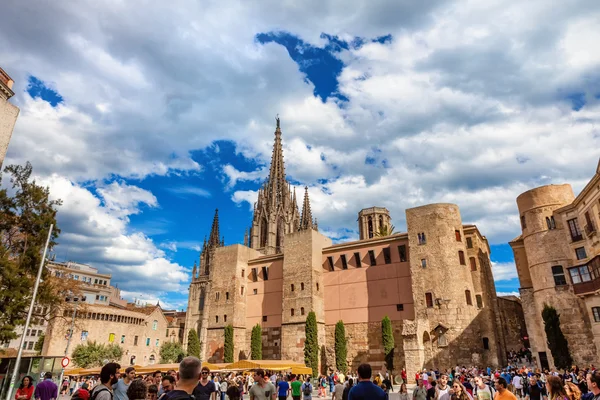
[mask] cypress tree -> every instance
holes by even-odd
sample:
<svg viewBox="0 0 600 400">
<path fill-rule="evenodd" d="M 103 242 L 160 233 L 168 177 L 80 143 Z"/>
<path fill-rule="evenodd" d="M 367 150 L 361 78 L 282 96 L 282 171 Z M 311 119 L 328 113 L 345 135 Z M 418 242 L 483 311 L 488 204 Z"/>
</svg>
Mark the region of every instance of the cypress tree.
<svg viewBox="0 0 600 400">
<path fill-rule="evenodd" d="M 347 370 L 347 344 L 346 340 L 344 323 L 341 320 L 336 323 L 335 330 L 335 348 L 336 366 L 339 371 L 346 374 Z"/>
<path fill-rule="evenodd" d="M 224 327 L 224 363 L 232 363 L 234 360 L 234 354 L 233 331 L 233 327 L 231 324 Z"/>
<path fill-rule="evenodd" d="M 545 304 L 542 314 L 547 341 L 548 346 L 554 359 L 554 364 L 558 369 L 569 368 L 572 364 L 572 359 L 569 352 L 568 342 L 561 330 L 560 323 L 560 316 L 554 307 Z"/>
<path fill-rule="evenodd" d="M 312 368 L 312 373 L 313 377 L 318 376 L 318 362 L 319 352 L 317 328 L 317 323 L 315 314 L 312 310 L 308 315 L 306 320 L 305 331 L 305 342 L 304 351 L 305 361 L 305 365 Z"/>
<path fill-rule="evenodd" d="M 189 332 L 188 337 L 187 354 L 188 356 L 192 356 L 200 358 L 200 342 L 198 336 L 198 335 L 195 329 L 191 329 Z"/>
<path fill-rule="evenodd" d="M 262 328 L 260 324 L 258 324 L 253 327 L 251 335 L 251 360 L 262 360 Z"/>
<path fill-rule="evenodd" d="M 393 371 L 394 366 L 393 365 L 394 349 L 395 345 L 392 327 L 391 321 L 386 315 L 382 321 L 382 339 L 384 350 L 384 355 L 385 359 L 386 367 L 389 371 Z"/>
</svg>

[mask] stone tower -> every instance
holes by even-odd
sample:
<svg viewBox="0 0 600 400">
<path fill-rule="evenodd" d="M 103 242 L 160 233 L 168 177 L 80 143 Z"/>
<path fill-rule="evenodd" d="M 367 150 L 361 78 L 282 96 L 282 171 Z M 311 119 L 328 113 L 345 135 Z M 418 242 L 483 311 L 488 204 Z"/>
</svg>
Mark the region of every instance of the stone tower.
<svg viewBox="0 0 600 400">
<path fill-rule="evenodd" d="M 19 108 L 7 101 L 15 94 L 12 89 L 14 81 L 10 77 L 1 67 L 0 69 L 0 167 L 2 166 L 13 131 L 16 121 L 20 111 Z"/>
<path fill-rule="evenodd" d="M 218 209 L 216 209 L 208 242 L 205 237 L 199 260 L 199 264 L 194 263 L 192 274 L 192 278 L 189 290 L 188 305 L 186 319 L 186 331 L 184 334 L 184 344 L 187 345 L 189 329 L 196 329 L 201 342 L 201 354 L 205 354 L 206 332 L 208 324 L 208 311 L 210 299 L 208 295 L 211 291 L 211 286 L 213 267 L 213 260 L 216 249 L 220 247 L 224 246 L 224 239 L 219 238 L 219 228 Z"/>
<path fill-rule="evenodd" d="M 414 321 L 405 321 L 403 328 L 404 350 L 408 375 L 424 367 L 428 368 L 443 365 L 497 365 L 499 339 L 491 324 L 483 320 L 483 315 L 475 301 L 476 291 L 466 257 L 467 249 L 459 208 L 453 204 L 432 204 L 406 210 L 407 230 L 410 250 L 409 254 L 415 317 Z"/>
<path fill-rule="evenodd" d="M 358 214 L 360 240 L 369 239 L 375 237 L 380 230 L 381 229 L 387 229 L 389 234 L 391 229 L 391 219 L 388 209 L 381 207 L 373 207 L 362 209 Z"/>
<path fill-rule="evenodd" d="M 307 190 L 305 194 L 302 222 L 298 207 L 295 190 L 292 191 L 289 183 L 286 179 L 282 147 L 280 121 L 277 117 L 273 149 L 269 176 L 259 191 L 257 201 L 254 206 L 254 212 L 249 243 L 250 247 L 259 251 L 264 254 L 269 255 L 283 252 L 285 235 L 303 229 L 312 229 L 317 226 L 312 219 Z"/>
<path fill-rule="evenodd" d="M 590 322 L 585 307 L 585 303 L 572 292 L 568 283 L 567 268 L 572 265 L 569 244 L 564 237 L 571 237 L 566 222 L 554 218 L 554 211 L 573 202 L 574 196 L 571 185 L 566 184 L 541 186 L 518 195 L 517 204 L 520 216 L 522 235 L 510 242 L 515 258 L 520 284 L 520 293 L 533 355 L 537 356 L 540 366 L 553 366 L 553 360 L 548 348 L 542 320 L 540 316 L 545 304 L 553 306 L 560 315 L 562 332 L 567 339 L 576 364 L 588 364 L 595 361 Z"/>
</svg>

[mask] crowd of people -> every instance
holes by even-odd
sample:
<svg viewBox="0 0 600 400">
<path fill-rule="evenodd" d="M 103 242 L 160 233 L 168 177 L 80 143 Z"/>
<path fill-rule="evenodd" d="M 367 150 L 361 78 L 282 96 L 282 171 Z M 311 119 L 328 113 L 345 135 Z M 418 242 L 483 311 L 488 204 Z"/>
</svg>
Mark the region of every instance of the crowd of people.
<svg viewBox="0 0 600 400">
<path fill-rule="evenodd" d="M 294 400 L 310 400 L 331 395 L 332 400 L 388 399 L 393 387 L 389 374 L 373 374 L 370 364 L 361 364 L 357 370 L 346 375 L 338 371 L 328 375 L 321 375 L 315 381 L 309 376 L 271 372 L 258 369 L 249 374 L 240 373 L 214 374 L 195 357 L 187 357 L 181 362 L 179 371 L 171 370 L 164 374 L 160 371 L 140 377 L 132 366 L 122 372 L 118 363 L 108 363 L 102 368 L 98 379 L 90 378 L 67 379 L 61 383 L 60 392 L 74 400 L 239 400 L 247 393 L 251 400 L 287 400 L 290 396 Z M 398 391 L 400 400 L 600 400 L 600 375 L 593 365 L 583 370 L 575 366 L 566 371 L 542 370 L 523 367 L 510 367 L 499 370 L 459 367 L 443 371 L 426 369 L 415 374 L 416 386 L 410 395 L 407 386 L 407 377 L 404 368 L 401 373 L 402 383 Z M 59 400 L 59 388 L 52 379 L 52 372 L 44 375 L 43 381 L 36 385 L 32 376 L 25 376 L 15 395 L 15 400 Z"/>
</svg>

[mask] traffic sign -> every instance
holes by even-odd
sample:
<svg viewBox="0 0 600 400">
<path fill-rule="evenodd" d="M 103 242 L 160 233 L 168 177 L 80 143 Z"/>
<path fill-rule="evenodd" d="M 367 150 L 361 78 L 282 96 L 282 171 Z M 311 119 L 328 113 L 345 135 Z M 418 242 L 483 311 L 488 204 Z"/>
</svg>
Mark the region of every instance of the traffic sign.
<svg viewBox="0 0 600 400">
<path fill-rule="evenodd" d="M 67 357 L 63 357 L 61 361 L 61 364 L 63 368 L 65 368 L 69 365 L 70 361 L 71 360 Z"/>
</svg>

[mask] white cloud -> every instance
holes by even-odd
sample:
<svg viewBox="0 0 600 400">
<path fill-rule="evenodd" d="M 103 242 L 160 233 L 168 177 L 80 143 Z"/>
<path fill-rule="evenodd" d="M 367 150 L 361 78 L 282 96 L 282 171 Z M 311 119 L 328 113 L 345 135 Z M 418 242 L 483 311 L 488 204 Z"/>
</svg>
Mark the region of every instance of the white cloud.
<svg viewBox="0 0 600 400">
<path fill-rule="evenodd" d="M 495 282 L 503 281 L 507 281 L 518 278 L 516 267 L 514 262 L 492 262 L 492 271 L 494 278 Z"/>
<path fill-rule="evenodd" d="M 233 188 L 238 181 L 251 182 L 257 182 L 264 179 L 268 176 L 269 172 L 269 168 L 261 168 L 254 171 L 246 172 L 237 170 L 236 168 L 229 164 L 223 165 L 223 173 L 227 176 L 228 180 L 227 184 L 227 188 Z"/>
<path fill-rule="evenodd" d="M 176 194 L 184 196 L 189 195 L 197 196 L 206 198 L 211 197 L 211 193 L 209 191 L 202 188 L 191 186 L 182 186 L 178 187 L 174 187 L 168 188 L 169 191 Z"/>
<path fill-rule="evenodd" d="M 511 291 L 513 292 L 497 292 L 497 296 L 515 296 L 520 298 L 520 293 L 515 291 Z"/>
</svg>

